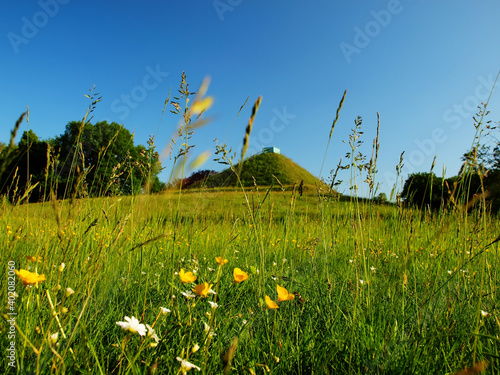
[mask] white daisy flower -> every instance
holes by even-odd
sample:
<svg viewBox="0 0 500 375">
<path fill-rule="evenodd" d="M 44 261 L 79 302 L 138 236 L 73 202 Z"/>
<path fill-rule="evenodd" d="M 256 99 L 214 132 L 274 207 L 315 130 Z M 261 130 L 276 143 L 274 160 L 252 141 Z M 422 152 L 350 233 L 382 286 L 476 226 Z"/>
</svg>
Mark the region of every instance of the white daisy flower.
<svg viewBox="0 0 500 375">
<path fill-rule="evenodd" d="M 189 299 L 190 298 L 194 298 L 196 297 L 196 293 L 195 295 L 191 290 L 189 290 L 185 292 L 180 293 L 184 296 Z"/>
<path fill-rule="evenodd" d="M 147 336 L 152 338 L 155 342 L 154 344 L 153 342 L 151 346 L 157 346 L 159 342 L 159 338 L 155 332 L 155 330 L 148 324 L 146 324 L 146 327 L 148 331 L 147 334 Z"/>
<path fill-rule="evenodd" d="M 194 368 L 195 369 L 199 371 L 201 370 L 199 367 L 179 357 L 176 357 L 176 358 L 180 363 L 181 361 L 181 371 L 183 375 L 185 375 L 187 372 L 188 371 Z"/>
<path fill-rule="evenodd" d="M 49 336 L 51 344 L 54 345 L 57 343 L 58 337 L 58 332 L 55 333 Z"/>
<path fill-rule="evenodd" d="M 145 336 L 146 334 L 146 327 L 144 324 L 140 324 L 138 320 L 134 317 L 128 318 L 130 317 L 124 316 L 125 322 L 116 322 L 123 330 L 127 330 L 133 333 L 137 333 L 141 336 Z"/>
<path fill-rule="evenodd" d="M 164 315 L 166 315 L 171 312 L 171 310 L 167 308 L 161 307 L 160 306 L 161 313 Z"/>
</svg>

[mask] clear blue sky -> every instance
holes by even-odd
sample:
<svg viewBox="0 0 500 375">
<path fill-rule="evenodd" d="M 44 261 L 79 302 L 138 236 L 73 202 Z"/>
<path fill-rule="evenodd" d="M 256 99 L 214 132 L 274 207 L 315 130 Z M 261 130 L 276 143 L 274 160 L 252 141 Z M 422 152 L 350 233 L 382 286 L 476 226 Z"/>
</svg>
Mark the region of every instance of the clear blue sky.
<svg viewBox="0 0 500 375">
<path fill-rule="evenodd" d="M 346 142 L 357 115 L 363 118 L 363 151 L 369 159 L 376 128 L 376 112 L 380 113 L 381 125 L 378 181 L 383 192 L 389 193 L 394 182 L 394 172 L 401 152 L 405 151 L 405 173 L 429 170 L 434 156 L 438 155 L 435 171 L 440 176 L 445 163 L 448 176 L 458 173 L 461 155 L 469 149 L 474 135 L 472 118 L 477 104 L 486 99 L 499 69 L 500 3 L 496 0 L 476 2 L 461 0 L 425 1 L 421 0 L 381 1 L 302 1 L 226 0 L 161 2 L 48 0 L 8 2 L 1 3 L 0 142 L 8 142 L 10 129 L 28 104 L 30 109 L 29 127 L 43 140 L 61 134 L 68 122 L 82 119 L 89 102 L 84 96 L 93 85 L 103 98 L 95 110 L 93 122 L 104 120 L 121 123 L 135 134 L 135 144 L 146 144 L 149 135 L 155 134 L 159 150 L 167 145 L 178 119 L 170 113 L 166 114 L 158 130 L 163 104 L 170 90 L 177 92 L 182 71 L 186 72 L 190 88 L 196 90 L 206 74 L 212 79 L 208 93 L 216 99 L 208 114 L 216 116 L 213 122 L 195 133 L 193 156 L 207 149 L 215 151 L 215 137 L 239 151 L 252 104 L 260 94 L 263 98 L 250 141 L 250 149 L 275 145 L 287 156 L 314 174 L 319 175 L 331 125 L 340 99 L 345 89 L 349 91 L 335 130 L 322 174 L 325 178 L 349 149 Z M 490 102 L 491 120 L 500 121 L 500 92 L 498 87 Z M 236 122 L 238 110 L 249 95 L 251 99 Z M 209 161 L 203 168 L 222 169 Z M 349 181 L 349 172 L 338 177 Z M 348 194 L 347 184 L 339 189 Z"/>
</svg>

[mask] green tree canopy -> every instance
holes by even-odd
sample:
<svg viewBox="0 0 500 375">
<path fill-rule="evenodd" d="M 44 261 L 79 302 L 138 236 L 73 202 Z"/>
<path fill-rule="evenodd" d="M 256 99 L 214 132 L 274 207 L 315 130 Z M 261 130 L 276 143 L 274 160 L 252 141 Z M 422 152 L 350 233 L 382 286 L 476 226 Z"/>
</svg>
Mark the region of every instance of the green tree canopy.
<svg viewBox="0 0 500 375">
<path fill-rule="evenodd" d="M 152 192 L 162 187 L 158 179 L 158 175 L 161 170 L 157 154 L 151 142 L 148 149 L 141 145 L 135 146 L 133 140 L 133 135 L 126 128 L 116 123 L 109 124 L 104 120 L 93 125 L 89 123 L 71 122 L 67 124 L 65 132 L 54 140 L 54 146 L 60 157 L 58 172 L 61 181 L 65 186 L 65 192 L 58 190 L 60 194 L 67 195 L 67 185 L 75 184 L 80 175 L 85 177 L 85 187 L 89 195 L 96 196 L 115 194 L 137 194 L 146 186 L 152 187 Z"/>
<path fill-rule="evenodd" d="M 433 173 L 428 173 L 422 172 L 409 175 L 405 182 L 401 196 L 405 200 L 406 204 L 421 208 L 428 207 L 435 209 L 447 207 L 449 203 L 456 205 L 466 205 L 476 194 L 481 192 L 481 182 L 478 174 L 466 173 L 462 173 L 458 176 L 454 176 L 446 179 L 442 177 L 438 177 Z"/>
<path fill-rule="evenodd" d="M 439 208 L 444 197 L 443 178 L 439 178 L 433 173 L 420 172 L 418 173 L 410 174 L 405 182 L 401 196 L 408 205 L 412 205 L 420 207 L 425 207 L 429 206 L 432 208 Z"/>
<path fill-rule="evenodd" d="M 48 199 L 50 191 L 55 191 L 59 199 L 78 196 L 96 196 L 126 194 L 136 194 L 142 191 L 157 192 L 164 188 L 158 177 L 161 167 L 152 139 L 148 143 L 148 149 L 142 145 L 134 145 L 133 136 L 126 128 L 116 123 L 99 122 L 94 125 L 89 122 L 85 123 L 73 121 L 67 124 L 64 133 L 48 141 L 43 141 L 31 130 L 24 132 L 19 142 L 10 152 L 5 170 L 0 179 L 0 194 L 6 195 L 14 201 L 28 191 L 31 202 Z M 4 157 L 5 147 L 0 152 L 0 156 Z M 29 189 L 35 184 L 36 188 Z"/>
<path fill-rule="evenodd" d="M 0 194 L 6 194 L 10 199 L 14 199 L 14 194 L 18 197 L 22 197 L 26 189 L 37 184 L 36 188 L 29 192 L 32 201 L 38 201 L 43 193 L 44 183 L 44 173 L 47 162 L 47 148 L 49 147 L 47 143 L 39 140 L 38 136 L 31 130 L 24 131 L 18 144 L 13 150 L 9 158 L 5 173 L 0 177 Z"/>
</svg>

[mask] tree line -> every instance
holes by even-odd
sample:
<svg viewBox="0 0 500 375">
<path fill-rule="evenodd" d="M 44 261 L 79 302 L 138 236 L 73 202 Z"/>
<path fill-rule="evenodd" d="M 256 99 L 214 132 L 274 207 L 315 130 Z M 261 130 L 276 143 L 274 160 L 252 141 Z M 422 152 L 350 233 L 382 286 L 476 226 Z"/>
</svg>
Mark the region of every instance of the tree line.
<svg viewBox="0 0 500 375">
<path fill-rule="evenodd" d="M 141 192 L 158 192 L 166 187 L 158 178 L 161 168 L 158 153 L 155 149 L 154 140 L 150 138 L 146 147 L 142 145 L 134 145 L 133 135 L 121 125 L 104 121 L 93 124 L 85 121 L 72 121 L 67 124 L 64 132 L 54 138 L 42 140 L 31 130 L 24 131 L 18 143 L 14 144 L 14 130 L 10 145 L 0 144 L 0 194 L 14 203 L 24 201 L 35 202 L 48 200 L 53 196 L 59 199 L 82 197 L 92 197 L 137 194 Z"/>
<path fill-rule="evenodd" d="M 458 175 L 447 178 L 437 176 L 432 172 L 423 172 L 410 174 L 404 184 L 401 196 L 404 203 L 408 206 L 433 209 L 448 208 L 455 206 L 461 206 L 469 209 L 475 206 L 479 201 L 483 201 L 491 211 L 498 211 L 500 207 L 500 148 L 497 144 L 493 149 L 483 146 L 465 154 L 462 159 L 464 163 Z"/>
<path fill-rule="evenodd" d="M 500 140 L 498 136 L 498 123 L 494 124 L 486 118 L 490 113 L 487 108 L 489 102 L 481 103 L 473 119 L 476 131 L 472 148 L 462 156 L 462 166 L 457 176 L 448 178 L 438 177 L 433 173 L 434 163 L 429 173 L 411 173 L 405 182 L 401 196 L 404 203 L 410 206 L 435 209 L 453 206 L 470 209 L 480 202 L 480 207 L 496 212 L 500 211 Z"/>
</svg>

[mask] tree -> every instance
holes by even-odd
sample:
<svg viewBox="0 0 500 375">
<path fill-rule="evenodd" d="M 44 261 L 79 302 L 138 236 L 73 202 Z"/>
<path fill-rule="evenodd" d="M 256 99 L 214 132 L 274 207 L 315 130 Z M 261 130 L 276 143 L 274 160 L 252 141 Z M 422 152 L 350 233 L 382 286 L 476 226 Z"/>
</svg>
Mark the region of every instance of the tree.
<svg viewBox="0 0 500 375">
<path fill-rule="evenodd" d="M 422 173 L 418 173 L 410 174 L 405 182 L 401 196 L 408 205 L 414 205 L 421 208 L 429 206 L 434 209 L 439 207 L 446 201 L 448 194 L 443 189 L 444 182 L 442 177 L 438 177 L 433 173 L 420 172 Z"/>
<path fill-rule="evenodd" d="M 154 151 L 154 144 L 147 149 L 143 145 L 134 146 L 132 134 L 121 125 L 114 123 L 109 124 L 104 120 L 93 125 L 91 123 L 71 122 L 67 124 L 65 132 L 54 140 L 54 146 L 60 157 L 60 163 L 57 171 L 61 185 L 57 194 L 62 197 L 68 197 L 71 193 L 71 186 L 83 188 L 89 196 L 97 196 L 119 194 L 138 194 L 146 186 L 148 191 L 160 190 L 161 186 L 157 176 L 161 170 L 157 152 Z"/>
<path fill-rule="evenodd" d="M 79 196 L 96 196 L 126 194 L 136 194 L 142 192 L 157 192 L 165 188 L 158 178 L 161 167 L 152 137 L 148 143 L 148 148 L 141 145 L 135 146 L 133 142 L 133 135 L 122 126 L 115 123 L 109 124 L 105 121 L 94 124 L 78 122 L 68 122 L 64 133 L 51 140 L 43 141 L 31 130 L 24 132 L 18 144 L 7 147 L 0 148 L 0 156 L 5 173 L 0 176 L 0 194 L 6 195 L 13 203 L 27 198 L 31 201 L 48 200 L 52 191 L 56 192 L 58 198 L 73 198 Z"/>
<path fill-rule="evenodd" d="M 38 201 L 43 198 L 46 178 L 47 150 L 49 146 L 47 142 L 40 141 L 38 137 L 31 129 L 23 132 L 22 136 L 17 146 L 13 149 L 6 168 L 6 172 L 0 177 L 0 193 L 8 196 L 10 200 L 16 201 L 22 197 L 27 198 L 31 201 Z"/>
<path fill-rule="evenodd" d="M 470 151 L 465 153 L 462 157 L 463 165 L 459 174 L 460 178 L 458 179 L 462 184 L 463 195 L 467 196 L 467 201 L 474 199 L 474 195 L 482 192 L 484 187 L 485 194 L 484 198 L 487 199 L 490 206 L 493 211 L 497 211 L 500 207 L 500 142 L 496 146 L 488 145 L 479 145 Z"/>
<path fill-rule="evenodd" d="M 461 171 L 458 176 L 455 176 L 445 179 L 438 177 L 433 173 L 418 173 L 410 174 L 405 182 L 401 196 L 405 201 L 407 205 L 413 205 L 419 208 L 428 207 L 432 209 L 436 209 L 446 207 L 450 204 L 462 206 L 468 206 L 468 203 L 477 199 L 477 194 L 481 193 L 481 180 L 478 174 Z"/>
<path fill-rule="evenodd" d="M 183 180 L 183 188 L 188 188 L 193 186 L 193 185 L 197 186 L 202 184 L 204 180 L 205 180 L 209 177 L 215 174 L 217 172 L 210 170 L 200 170 L 196 172 L 194 172 L 188 177 Z"/>
<path fill-rule="evenodd" d="M 375 203 L 380 204 L 386 204 L 388 200 L 387 197 L 387 195 L 383 192 L 382 192 L 378 194 L 377 197 L 374 198 Z"/>
</svg>

